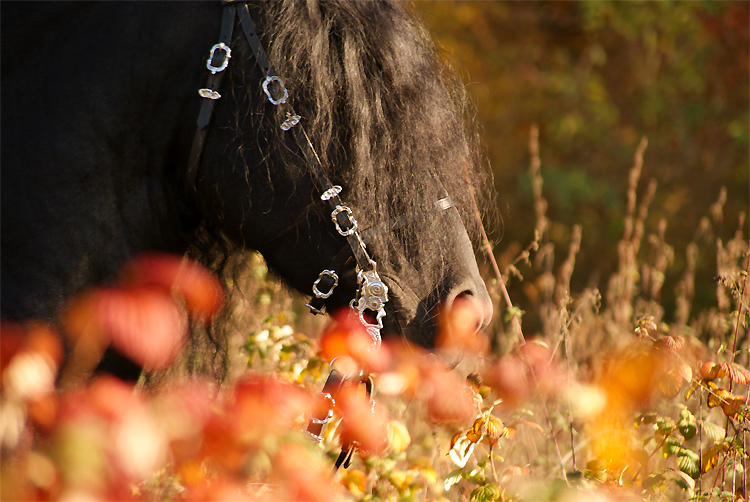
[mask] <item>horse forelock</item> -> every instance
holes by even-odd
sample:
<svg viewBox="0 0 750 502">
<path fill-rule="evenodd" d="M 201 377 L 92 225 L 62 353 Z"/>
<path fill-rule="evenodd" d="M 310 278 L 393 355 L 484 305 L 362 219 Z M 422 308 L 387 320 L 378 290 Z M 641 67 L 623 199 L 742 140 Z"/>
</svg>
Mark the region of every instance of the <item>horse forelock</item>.
<svg viewBox="0 0 750 502">
<path fill-rule="evenodd" d="M 479 234 L 472 199 L 472 193 L 481 213 L 492 219 L 494 203 L 491 179 L 480 145 L 472 108 L 461 80 L 441 57 L 420 21 L 400 3 L 388 1 L 366 2 L 335 1 L 331 2 L 289 0 L 269 3 L 263 12 L 263 32 L 261 36 L 278 73 L 284 79 L 296 111 L 303 117 L 304 125 L 330 179 L 345 188 L 341 198 L 351 205 L 360 224 L 365 227 L 428 208 L 447 193 L 453 199 L 471 238 L 476 242 Z M 433 214 L 372 243 L 376 258 L 397 270 L 406 266 L 417 268 L 425 281 L 430 282 L 445 273 L 448 266 L 436 248 L 449 220 Z M 287 155 L 286 163 L 300 163 L 299 155 Z M 286 119 L 279 110 L 278 123 Z"/>
</svg>

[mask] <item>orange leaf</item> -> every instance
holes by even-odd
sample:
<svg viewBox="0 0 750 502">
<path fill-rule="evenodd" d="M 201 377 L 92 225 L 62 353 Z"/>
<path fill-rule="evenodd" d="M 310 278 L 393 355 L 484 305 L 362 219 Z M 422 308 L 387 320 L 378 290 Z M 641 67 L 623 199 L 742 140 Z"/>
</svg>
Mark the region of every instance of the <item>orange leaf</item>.
<svg viewBox="0 0 750 502">
<path fill-rule="evenodd" d="M 724 452 L 729 447 L 725 443 L 721 443 L 715 445 L 711 447 L 703 453 L 701 460 L 701 472 L 705 473 L 717 465 L 720 453 Z"/>
<path fill-rule="evenodd" d="M 662 395 L 668 398 L 672 398 L 679 394 L 682 385 L 683 379 L 681 375 L 674 371 L 669 371 L 660 378 L 657 383 L 660 391 Z"/>
<path fill-rule="evenodd" d="M 463 431 L 460 431 L 457 433 L 451 438 L 449 450 L 452 450 L 459 439 L 463 433 Z"/>
<path fill-rule="evenodd" d="M 712 362 L 706 362 L 700 367 L 699 373 L 702 379 L 708 380 L 712 380 L 717 378 L 720 370 L 721 366 Z"/>
<path fill-rule="evenodd" d="M 750 380 L 750 371 L 734 362 L 725 363 L 725 362 L 721 364 L 721 368 L 732 381 L 740 385 L 746 385 Z"/>
</svg>

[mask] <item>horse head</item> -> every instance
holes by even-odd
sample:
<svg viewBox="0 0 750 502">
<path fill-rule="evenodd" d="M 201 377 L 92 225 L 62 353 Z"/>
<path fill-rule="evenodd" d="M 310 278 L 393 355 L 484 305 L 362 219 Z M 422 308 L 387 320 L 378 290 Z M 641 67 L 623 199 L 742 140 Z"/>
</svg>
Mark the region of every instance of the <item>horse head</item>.
<svg viewBox="0 0 750 502">
<path fill-rule="evenodd" d="M 477 268 L 471 243 L 479 233 L 474 211 L 492 207 L 491 181 L 482 161 L 463 86 L 438 55 L 422 25 L 398 2 L 290 1 L 250 3 L 248 14 L 257 25 L 256 41 L 247 41 L 247 22 L 234 15 L 247 7 L 244 2 L 117 2 L 96 4 L 12 3 L 3 7 L 3 54 L 2 316 L 17 320 L 33 318 L 54 322 L 68 300 L 90 287 L 114 282 L 123 264 L 137 254 L 150 251 L 189 252 L 215 264 L 239 249 L 257 249 L 281 279 L 304 294 L 324 290 L 314 303 L 332 313 L 362 296 L 362 272 L 374 271 L 388 289 L 383 331 L 402 335 L 429 348 L 434 342 L 436 310 L 463 298 L 474 307 L 477 329 L 489 322 L 493 308 Z M 347 236 L 336 227 L 351 225 L 356 218 L 358 231 Z M 267 49 L 267 62 L 258 61 L 257 46 Z M 320 198 L 336 185 L 342 188 L 336 196 Z M 332 275 L 323 271 L 334 270 L 338 282 L 331 292 Z M 273 104 L 281 100 L 280 91 L 288 93 L 286 105 Z"/>
<path fill-rule="evenodd" d="M 387 2 L 279 2 L 251 12 L 260 32 L 261 46 L 270 48 L 268 54 L 253 52 L 245 37 L 236 37 L 229 71 L 206 144 L 206 154 L 196 178 L 196 189 L 207 220 L 233 243 L 259 250 L 273 270 L 287 283 L 308 296 L 321 279 L 329 279 L 332 271 L 338 283 L 320 303 L 330 312 L 346 307 L 356 298 L 359 285 L 356 269 L 363 269 L 331 213 L 344 209 L 357 224 L 357 237 L 389 291 L 383 328 L 430 348 L 434 341 L 436 312 L 447 309 L 459 298 L 471 304 L 476 314 L 476 330 L 489 324 L 493 309 L 475 260 L 469 233 L 476 237 L 475 197 L 486 203 L 491 199 L 474 132 L 467 125 L 466 99 L 459 81 L 443 62 L 415 18 L 400 5 Z M 288 103 L 274 104 L 267 88 L 270 76 L 263 70 L 265 58 L 272 64 Z M 338 207 L 320 200 L 336 183 Z"/>
</svg>

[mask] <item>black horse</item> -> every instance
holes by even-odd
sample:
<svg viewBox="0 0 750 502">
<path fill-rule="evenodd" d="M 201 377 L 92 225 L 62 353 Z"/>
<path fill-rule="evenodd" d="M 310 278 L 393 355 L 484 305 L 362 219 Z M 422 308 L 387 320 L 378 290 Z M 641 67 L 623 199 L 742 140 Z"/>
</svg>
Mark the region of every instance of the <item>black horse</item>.
<svg viewBox="0 0 750 502">
<path fill-rule="evenodd" d="M 229 46 L 232 52 L 195 172 L 189 173 L 190 155 L 202 100 L 197 91 L 206 86 L 208 50 L 218 42 L 225 6 L 218 2 L 158 2 L 51 3 L 2 2 L 2 317 L 54 321 L 65 301 L 92 285 L 111 283 L 126 260 L 145 251 L 191 252 L 216 265 L 239 249 L 258 249 L 278 276 L 305 295 L 336 256 L 346 255 L 337 286 L 324 302 L 328 312 L 348 305 L 358 292 L 355 261 L 331 219 L 331 209 L 319 199 L 322 190 L 292 133 L 279 127 L 291 115 L 268 101 L 262 88 L 264 73 L 237 23 Z M 433 343 L 436 308 L 463 296 L 475 305 L 480 325 L 489 322 L 493 309 L 477 268 L 471 242 L 476 234 L 472 192 L 483 212 L 492 206 L 491 188 L 460 81 L 441 60 L 423 27 L 402 5 L 389 1 L 289 1 L 248 4 L 262 44 L 285 86 L 324 176 L 344 188 L 339 197 L 351 208 L 368 251 L 389 291 L 384 329 L 428 347 Z"/>
</svg>

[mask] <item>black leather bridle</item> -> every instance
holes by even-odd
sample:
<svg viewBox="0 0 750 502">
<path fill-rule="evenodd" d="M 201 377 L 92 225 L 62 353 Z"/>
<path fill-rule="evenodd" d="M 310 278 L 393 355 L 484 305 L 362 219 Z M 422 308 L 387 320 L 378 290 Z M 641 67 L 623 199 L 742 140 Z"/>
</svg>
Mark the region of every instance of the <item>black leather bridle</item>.
<svg viewBox="0 0 750 502">
<path fill-rule="evenodd" d="M 288 102 L 288 93 L 281 78 L 277 76 L 260 41 L 247 6 L 245 2 L 224 0 L 220 41 L 212 48 L 206 65 L 211 74 L 208 78 L 207 86 L 198 92 L 203 99 L 188 163 L 187 175 L 189 186 L 194 187 L 200 160 L 215 101 L 220 99 L 220 85 L 231 56 L 230 46 L 236 18 L 237 18 L 264 77 L 262 87 L 270 102 L 277 106 L 285 106 L 287 119 L 278 127 L 285 131 L 291 131 L 304 157 L 311 175 L 321 192 L 321 200 L 326 202 L 331 209 L 331 217 L 338 233 L 346 239 L 348 247 L 356 262 L 358 288 L 356 296 L 350 305 L 358 312 L 360 319 L 372 338 L 375 346 L 379 346 L 385 304 L 388 300 L 388 288 L 377 274 L 377 264 L 368 253 L 357 222 L 350 208 L 343 203 L 339 196 L 343 188 L 330 182 L 324 171 L 320 160 L 297 114 Z M 345 259 L 334 259 L 331 269 L 323 270 L 313 285 L 313 298 L 307 303 L 313 313 L 323 313 L 325 302 L 338 284 L 338 274 L 334 267 Z M 376 324 L 370 323 L 365 316 L 367 310 L 374 313 Z"/>
</svg>

